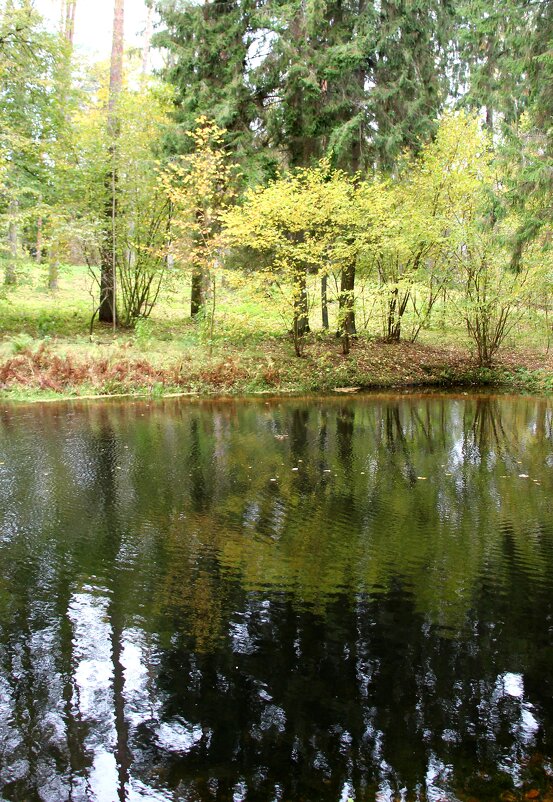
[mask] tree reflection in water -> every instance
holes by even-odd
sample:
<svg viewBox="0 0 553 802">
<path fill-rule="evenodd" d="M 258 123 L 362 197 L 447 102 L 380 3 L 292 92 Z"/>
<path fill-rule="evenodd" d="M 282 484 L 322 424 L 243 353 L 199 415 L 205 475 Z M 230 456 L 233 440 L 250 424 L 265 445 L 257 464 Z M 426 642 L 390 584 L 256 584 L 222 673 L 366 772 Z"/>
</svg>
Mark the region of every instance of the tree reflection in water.
<svg viewBox="0 0 553 802">
<path fill-rule="evenodd" d="M 0 419 L 0 792 L 6 800 L 287 800 L 496 798 L 507 789 L 548 788 L 547 765 L 553 756 L 553 648 L 552 409 L 549 402 L 533 398 L 373 396 L 365 399 L 308 402 L 111 404 L 5 408 Z"/>
</svg>

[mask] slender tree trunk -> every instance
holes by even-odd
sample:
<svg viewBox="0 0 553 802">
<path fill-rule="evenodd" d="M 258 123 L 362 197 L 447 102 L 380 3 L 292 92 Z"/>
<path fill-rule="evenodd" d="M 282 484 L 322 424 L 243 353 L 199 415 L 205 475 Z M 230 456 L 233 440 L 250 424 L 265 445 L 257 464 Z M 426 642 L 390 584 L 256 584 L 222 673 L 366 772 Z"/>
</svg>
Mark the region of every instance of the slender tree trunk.
<svg viewBox="0 0 553 802">
<path fill-rule="evenodd" d="M 494 111 L 492 105 L 486 105 L 486 127 L 492 136 L 494 132 Z"/>
<path fill-rule="evenodd" d="M 16 271 L 17 267 L 18 247 L 18 230 L 17 221 L 18 205 L 17 201 L 12 201 L 9 206 L 8 241 L 8 260 L 6 265 L 5 280 L 5 285 L 15 285 L 17 281 Z"/>
<path fill-rule="evenodd" d="M 75 22 L 75 16 L 77 0 L 67 0 L 65 18 L 64 33 L 66 40 L 71 46 L 73 45 Z"/>
<path fill-rule="evenodd" d="M 294 301 L 294 318 L 297 323 L 297 329 L 299 336 L 303 336 L 310 331 L 308 308 L 307 281 L 306 271 L 302 270 L 298 272 L 297 283 L 297 295 Z"/>
<path fill-rule="evenodd" d="M 143 45 L 142 56 L 142 66 L 141 71 L 143 79 L 148 74 L 151 43 L 153 28 L 153 4 L 148 7 L 146 26 Z"/>
<path fill-rule="evenodd" d="M 354 307 L 355 266 L 355 265 L 352 261 L 342 269 L 341 282 L 339 300 L 339 315 L 340 323 L 338 333 L 338 337 L 346 333 L 350 336 L 357 334 L 356 327 Z"/>
<path fill-rule="evenodd" d="M 117 174 L 116 170 L 117 142 L 119 134 L 119 126 L 117 112 L 117 102 L 122 87 L 123 71 L 124 17 L 124 0 L 114 0 L 114 15 L 108 110 L 108 130 L 111 140 L 110 153 L 112 161 L 111 168 L 106 176 L 106 196 L 104 241 L 101 253 L 100 300 L 99 313 L 99 321 L 116 325 L 116 253 L 115 224 L 117 217 Z"/>
<path fill-rule="evenodd" d="M 41 264 L 42 258 L 42 233 L 43 221 L 42 216 L 39 216 L 37 223 L 37 230 L 36 247 L 35 260 L 37 264 Z"/>
<path fill-rule="evenodd" d="M 299 269 L 296 274 L 294 292 L 294 312 L 293 329 L 294 339 L 296 346 L 296 351 L 300 356 L 301 350 L 298 345 L 303 337 L 310 331 L 308 311 L 307 276 L 305 269 Z"/>
<path fill-rule="evenodd" d="M 198 267 L 194 267 L 192 274 L 191 283 L 191 317 L 196 319 L 205 306 L 207 295 L 207 284 L 208 280 L 204 270 Z"/>
<path fill-rule="evenodd" d="M 50 248 L 48 270 L 48 290 L 57 290 L 59 286 L 58 277 L 59 279 L 59 254 L 57 249 L 53 244 Z"/>
<path fill-rule="evenodd" d="M 322 321 L 322 325 L 325 330 L 329 329 L 328 301 L 327 298 L 327 288 L 328 278 L 325 272 L 321 278 L 321 301 Z"/>
</svg>

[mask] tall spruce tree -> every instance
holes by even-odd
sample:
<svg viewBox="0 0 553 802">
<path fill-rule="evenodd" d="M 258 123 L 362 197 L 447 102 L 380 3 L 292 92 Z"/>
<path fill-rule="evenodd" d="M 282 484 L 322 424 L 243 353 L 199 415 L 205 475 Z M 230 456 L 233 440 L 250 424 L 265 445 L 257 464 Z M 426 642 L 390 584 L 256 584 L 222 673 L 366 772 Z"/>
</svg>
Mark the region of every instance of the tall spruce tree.
<svg viewBox="0 0 553 802">
<path fill-rule="evenodd" d="M 492 4 L 487 0 L 467 0 L 457 5 L 455 12 L 457 37 L 455 42 L 456 52 L 452 73 L 452 94 L 458 97 L 460 105 L 479 111 L 483 116 L 487 128 L 493 134 L 504 133 L 507 128 L 518 120 L 527 103 L 527 50 L 534 26 L 534 4 L 525 0 L 505 0 L 500 4 Z"/>
<path fill-rule="evenodd" d="M 404 150 L 417 152 L 421 145 L 430 139 L 435 131 L 436 119 L 448 95 L 449 89 L 447 76 L 450 53 L 451 24 L 453 11 L 449 0 L 382 0 L 375 22 L 375 40 L 370 46 L 369 58 L 373 69 L 368 77 L 370 83 L 367 100 L 374 133 L 370 144 L 375 167 L 386 170 L 391 170 Z"/>
<path fill-rule="evenodd" d="M 200 4 L 191 1 L 162 0 L 156 4 L 164 28 L 153 36 L 153 44 L 167 52 L 167 65 L 163 75 L 176 88 L 175 117 L 178 126 L 168 146 L 173 152 L 186 152 L 190 147 L 190 139 L 185 133 L 194 129 L 198 117 L 207 116 L 227 132 L 227 143 L 236 156 L 246 159 L 251 156 L 255 134 L 253 122 L 258 116 L 253 91 L 247 80 L 248 57 L 253 35 L 252 15 L 256 5 L 255 0 L 213 0 Z"/>
<path fill-rule="evenodd" d="M 546 0 L 533 3 L 521 1 L 521 27 L 519 40 L 524 43 L 519 50 L 520 70 L 524 77 L 523 109 L 525 113 L 519 124 L 512 125 L 506 138 L 510 151 L 511 160 L 515 165 L 512 180 L 511 196 L 518 210 L 521 221 L 514 244 L 512 265 L 518 269 L 525 245 L 533 240 L 540 239 L 543 246 L 549 248 L 553 233 L 553 5 Z"/>
<path fill-rule="evenodd" d="M 377 168 L 392 169 L 403 149 L 415 150 L 433 134 L 435 120 L 448 93 L 446 70 L 451 17 L 450 0 L 384 0 L 378 5 L 361 0 L 209 0 L 201 5 L 164 0 L 158 6 L 165 29 L 156 36 L 156 43 L 170 53 L 166 76 L 177 89 L 176 117 L 184 130 L 191 129 L 198 114 L 206 114 L 229 132 L 229 143 L 239 159 L 260 149 L 275 155 L 282 167 L 306 167 L 326 155 L 334 165 L 351 172 Z M 353 264 L 343 269 L 340 293 L 341 319 L 349 332 L 354 334 L 353 298 L 356 268 Z"/>
</svg>

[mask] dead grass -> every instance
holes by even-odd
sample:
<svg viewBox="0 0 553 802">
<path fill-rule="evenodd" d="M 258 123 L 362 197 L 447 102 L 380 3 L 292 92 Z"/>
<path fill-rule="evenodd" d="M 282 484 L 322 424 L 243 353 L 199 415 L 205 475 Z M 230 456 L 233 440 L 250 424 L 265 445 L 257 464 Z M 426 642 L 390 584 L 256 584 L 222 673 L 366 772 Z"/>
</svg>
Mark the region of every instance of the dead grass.
<svg viewBox="0 0 553 802">
<path fill-rule="evenodd" d="M 25 348 L 0 363 L 0 392 L 9 395 L 16 391 L 22 396 L 51 393 L 66 395 L 135 393 L 144 392 L 162 394 L 176 391 L 201 393 L 236 394 L 266 390 L 286 392 L 325 391 L 344 386 L 375 387 L 414 387 L 511 382 L 515 384 L 534 376 L 535 372 L 553 377 L 553 355 L 525 349 L 521 351 L 505 350 L 493 371 L 481 371 L 464 348 L 449 345 L 441 347 L 409 342 L 391 343 L 361 338 L 356 340 L 349 356 L 343 356 L 335 339 L 329 336 L 313 335 L 302 359 L 294 356 L 291 344 L 287 338 L 270 338 L 248 349 L 227 346 L 210 358 L 201 350 L 174 352 L 162 359 L 157 352 L 145 356 L 127 343 L 115 347 L 107 354 L 91 345 L 85 350 L 62 352 L 63 343 L 53 341 Z"/>
<path fill-rule="evenodd" d="M 152 316 L 134 331 L 95 326 L 93 340 L 87 336 L 90 307 L 86 270 L 68 267 L 57 294 L 45 293 L 41 278 L 19 285 L 0 305 L 0 393 L 7 397 L 98 394 L 191 392 L 195 393 L 242 394 L 259 391 L 286 392 L 325 392 L 337 387 L 413 387 L 476 384 L 490 382 L 541 390 L 553 390 L 553 351 L 546 350 L 547 338 L 532 325 L 518 327 L 499 356 L 493 370 L 481 371 L 470 354 L 465 330 L 453 321 L 437 315 L 431 329 L 421 332 L 420 342 L 390 344 L 376 338 L 374 328 L 353 341 L 351 353 L 343 357 L 339 341 L 329 332 L 315 331 L 308 338 L 303 359 L 296 358 L 283 319 L 248 287 L 221 287 L 211 357 L 203 327 L 187 318 L 188 288 L 178 282 L 178 292 L 167 291 Z M 311 322 L 316 326 L 318 314 L 314 309 Z"/>
</svg>

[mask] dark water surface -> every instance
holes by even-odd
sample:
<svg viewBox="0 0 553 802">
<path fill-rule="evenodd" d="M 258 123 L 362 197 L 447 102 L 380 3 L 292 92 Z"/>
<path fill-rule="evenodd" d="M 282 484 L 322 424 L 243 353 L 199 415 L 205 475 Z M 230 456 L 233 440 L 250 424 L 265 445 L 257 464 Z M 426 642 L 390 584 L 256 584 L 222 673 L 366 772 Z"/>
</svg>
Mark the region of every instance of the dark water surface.
<svg viewBox="0 0 553 802">
<path fill-rule="evenodd" d="M 6 800 L 84 800 L 295 801 L 511 799 L 531 789 L 546 793 L 553 749 L 553 408 L 551 400 L 484 396 L 375 396 L 355 399 L 188 403 L 180 401 L 0 407 L 0 798 Z"/>
</svg>

